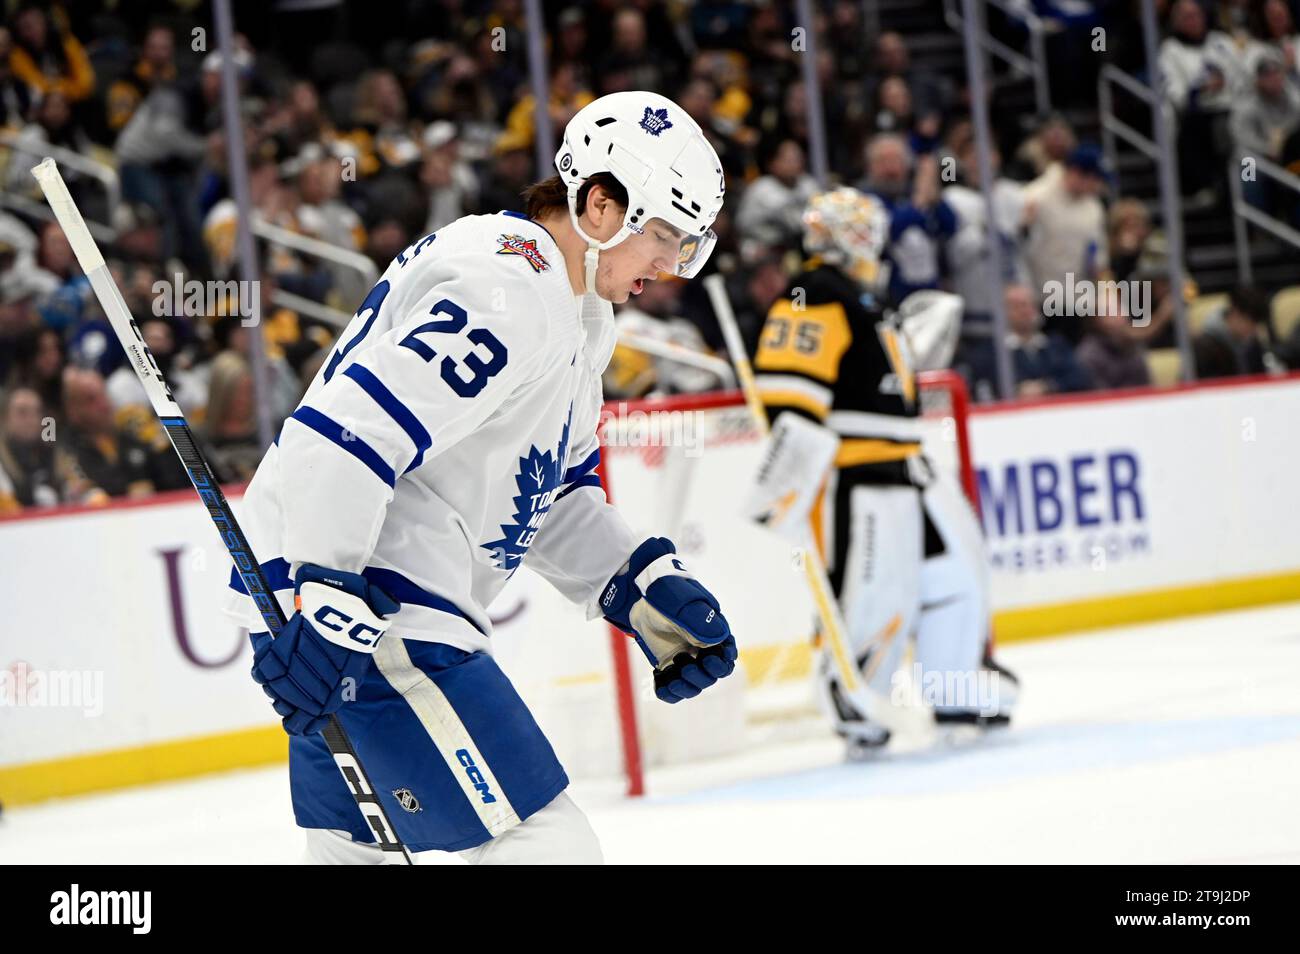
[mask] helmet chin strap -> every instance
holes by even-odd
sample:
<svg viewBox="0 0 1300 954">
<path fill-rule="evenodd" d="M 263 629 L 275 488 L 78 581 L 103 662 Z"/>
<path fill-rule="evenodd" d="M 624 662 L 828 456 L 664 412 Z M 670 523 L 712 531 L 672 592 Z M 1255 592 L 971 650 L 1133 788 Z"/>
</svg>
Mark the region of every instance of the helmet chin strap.
<svg viewBox="0 0 1300 954">
<path fill-rule="evenodd" d="M 584 294 L 596 294 L 596 278 L 600 251 L 618 244 L 629 236 L 626 226 L 604 243 L 599 242 L 587 234 L 580 225 L 576 211 L 576 188 L 569 196 L 569 214 L 573 230 L 588 244 L 584 257 Z"/>
<path fill-rule="evenodd" d="M 570 188 L 568 199 L 568 208 L 571 224 L 574 230 L 588 245 L 584 255 L 584 285 L 583 294 L 594 294 L 596 289 L 596 276 L 601 245 L 584 231 L 579 222 L 576 210 L 576 202 L 577 190 L 576 186 Z"/>
<path fill-rule="evenodd" d="M 584 255 L 585 273 L 585 294 L 596 294 L 596 278 L 599 258 L 600 246 L 596 243 L 588 240 L 588 246 Z"/>
</svg>

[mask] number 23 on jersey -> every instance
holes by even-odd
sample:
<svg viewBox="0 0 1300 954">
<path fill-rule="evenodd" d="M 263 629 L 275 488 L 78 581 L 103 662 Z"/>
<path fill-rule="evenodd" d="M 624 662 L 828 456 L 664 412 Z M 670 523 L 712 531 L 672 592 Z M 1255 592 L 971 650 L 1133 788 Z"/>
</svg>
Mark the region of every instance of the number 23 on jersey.
<svg viewBox="0 0 1300 954">
<path fill-rule="evenodd" d="M 472 347 L 459 360 L 445 353 L 439 365 L 440 376 L 455 393 L 464 398 L 473 398 L 481 392 L 489 380 L 505 368 L 508 360 L 508 348 L 490 331 L 483 328 L 472 328 L 467 331 L 468 315 L 464 309 L 449 299 L 442 299 L 430 309 L 430 316 L 446 316 L 419 325 L 404 337 L 398 344 L 412 350 L 428 363 L 439 356 L 438 335 L 463 335 Z M 369 332 L 390 290 L 390 281 L 384 280 L 375 285 L 356 314 L 367 316 L 361 328 L 349 342 L 336 352 L 326 368 L 325 380 L 329 381 L 343 360 Z"/>
</svg>

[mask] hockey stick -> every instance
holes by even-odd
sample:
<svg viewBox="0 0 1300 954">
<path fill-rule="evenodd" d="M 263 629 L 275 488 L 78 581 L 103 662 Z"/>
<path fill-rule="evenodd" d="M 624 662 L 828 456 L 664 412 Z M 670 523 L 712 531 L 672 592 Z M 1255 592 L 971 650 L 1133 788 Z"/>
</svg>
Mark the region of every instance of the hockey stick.
<svg viewBox="0 0 1300 954">
<path fill-rule="evenodd" d="M 287 621 L 206 459 L 196 445 L 186 421 L 126 305 L 104 259 L 71 196 L 52 158 L 46 158 L 32 170 L 75 254 L 169 438 L 218 531 L 248 591 L 273 638 Z M 332 716 L 322 734 L 345 781 L 387 859 L 395 862 L 398 854 L 407 865 L 415 862 L 397 835 L 337 717 Z"/>
<path fill-rule="evenodd" d="M 897 720 L 893 718 L 894 707 L 863 681 L 847 639 L 847 629 L 818 546 L 809 527 L 803 546 L 802 563 L 807 583 L 844 690 L 861 703 L 869 718 L 888 728 L 896 728 Z M 703 283 L 717 318 L 748 408 L 761 435 L 766 436 L 770 430 L 765 409 L 759 396 L 753 370 L 721 276 L 716 274 L 703 279 Z"/>
</svg>

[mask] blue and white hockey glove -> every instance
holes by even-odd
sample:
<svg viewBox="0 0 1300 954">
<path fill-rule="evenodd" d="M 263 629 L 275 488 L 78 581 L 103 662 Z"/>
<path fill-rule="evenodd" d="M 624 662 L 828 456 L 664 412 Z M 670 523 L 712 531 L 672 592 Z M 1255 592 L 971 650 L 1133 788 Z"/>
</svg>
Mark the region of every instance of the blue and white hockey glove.
<svg viewBox="0 0 1300 954">
<path fill-rule="evenodd" d="M 296 575 L 295 612 L 275 639 L 264 633 L 254 635 L 253 679 L 263 686 L 288 735 L 304 735 L 320 732 L 343 703 L 345 690 L 358 687 L 370 666 L 370 659 L 389 624 L 383 617 L 396 612 L 401 605 L 360 575 L 304 564 Z"/>
<path fill-rule="evenodd" d="M 712 594 L 689 572 L 667 538 L 649 538 L 636 549 L 625 566 L 610 579 L 600 599 L 607 620 L 633 636 L 655 670 L 656 697 L 671 704 L 693 697 L 734 671 L 738 650 L 727 622 Z"/>
</svg>

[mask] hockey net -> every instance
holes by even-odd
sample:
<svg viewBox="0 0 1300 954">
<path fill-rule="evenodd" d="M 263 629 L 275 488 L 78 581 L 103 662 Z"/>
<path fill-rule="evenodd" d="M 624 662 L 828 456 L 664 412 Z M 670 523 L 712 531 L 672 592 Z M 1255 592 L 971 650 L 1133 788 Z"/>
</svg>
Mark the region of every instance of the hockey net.
<svg viewBox="0 0 1300 954">
<path fill-rule="evenodd" d="M 654 698 L 650 671 L 634 642 L 610 627 L 607 645 L 608 668 L 602 674 L 589 664 L 593 624 L 581 625 L 583 648 L 565 652 L 563 639 L 547 633 L 548 654 L 521 661 L 519 674 L 507 667 L 573 777 L 622 773 L 628 793 L 640 794 L 648 768 L 720 757 L 762 745 L 829 733 L 829 725 L 816 708 L 812 676 L 815 612 L 804 584 L 798 556 L 784 540 L 748 521 L 739 510 L 763 449 L 763 441 L 739 391 L 606 404 L 602 432 L 602 468 L 608 495 L 638 534 L 670 537 L 698 575 L 720 599 L 742 651 L 737 672 L 696 699 L 670 707 Z M 925 450 L 936 466 L 950 472 L 973 492 L 965 387 L 957 374 L 927 371 L 919 377 Z"/>
</svg>

